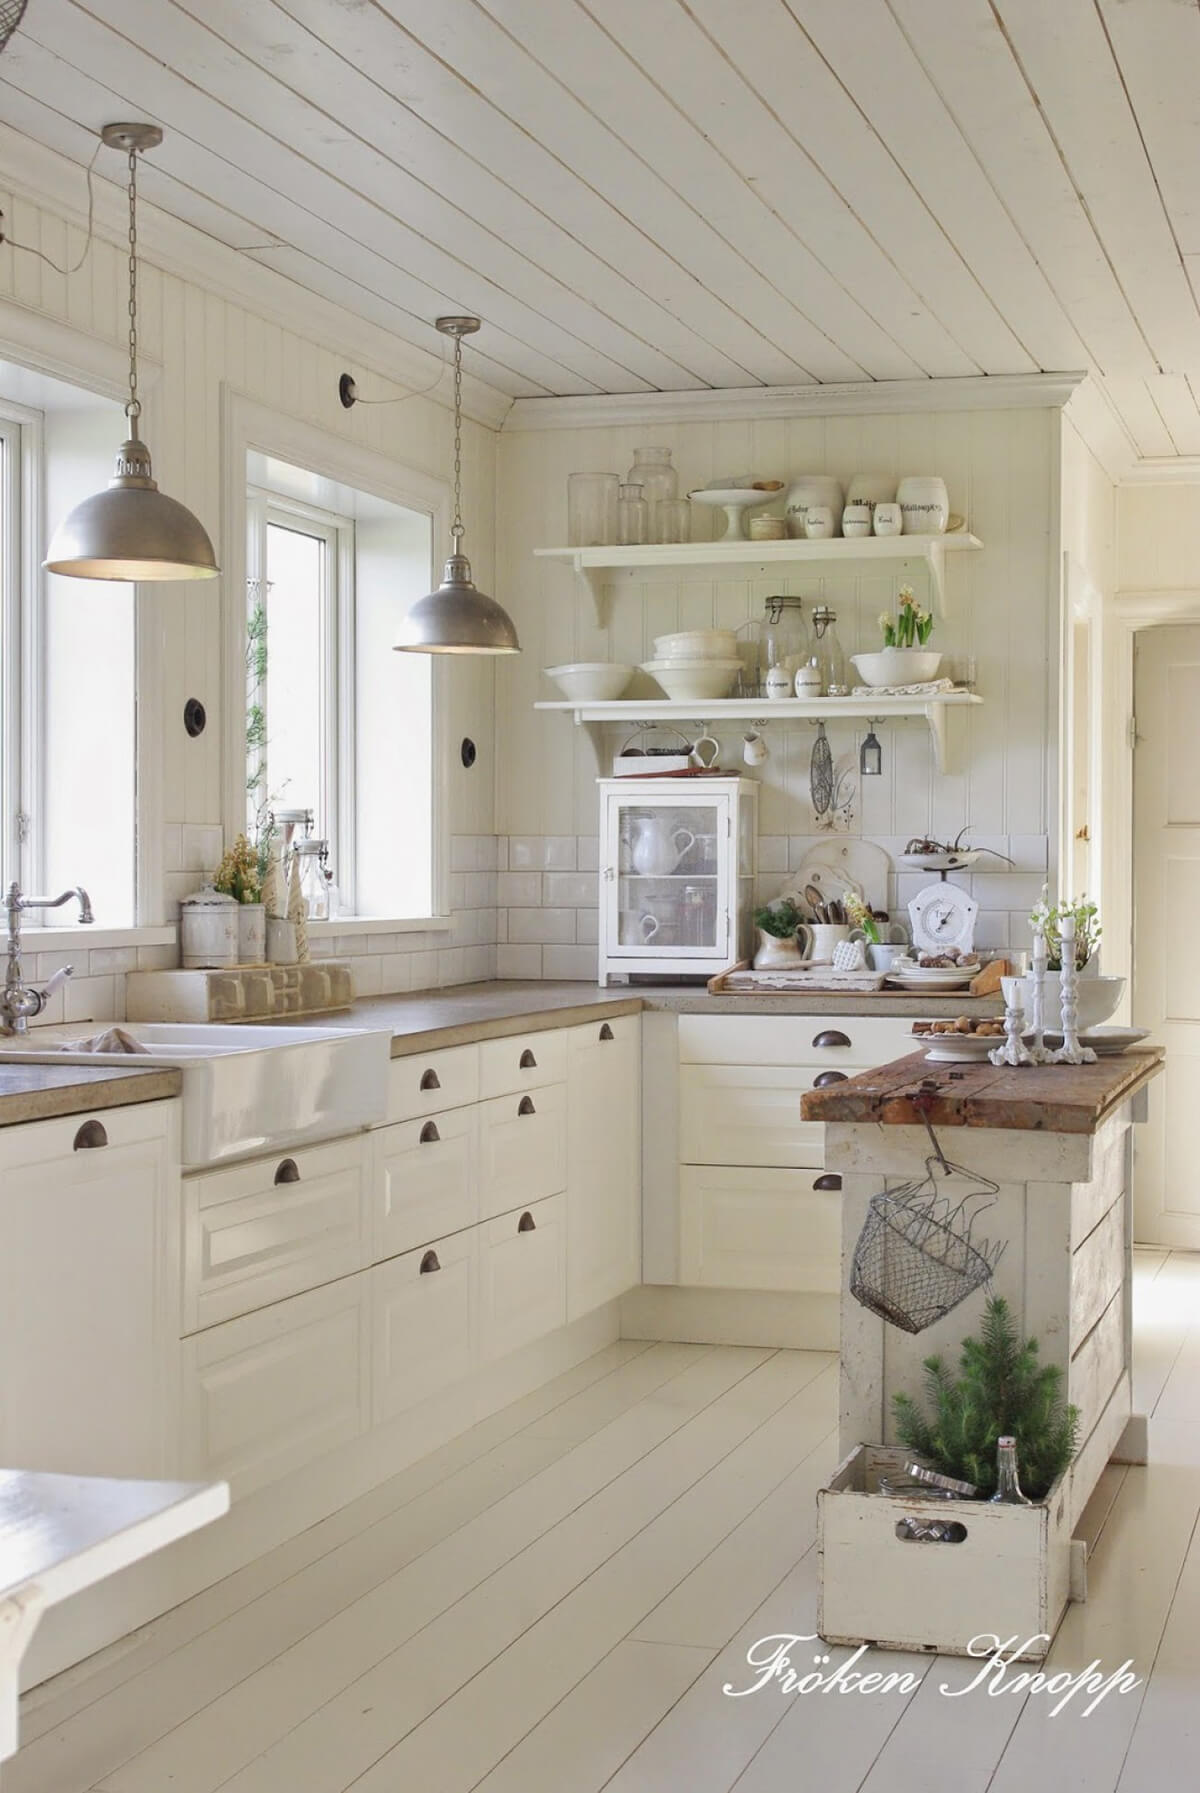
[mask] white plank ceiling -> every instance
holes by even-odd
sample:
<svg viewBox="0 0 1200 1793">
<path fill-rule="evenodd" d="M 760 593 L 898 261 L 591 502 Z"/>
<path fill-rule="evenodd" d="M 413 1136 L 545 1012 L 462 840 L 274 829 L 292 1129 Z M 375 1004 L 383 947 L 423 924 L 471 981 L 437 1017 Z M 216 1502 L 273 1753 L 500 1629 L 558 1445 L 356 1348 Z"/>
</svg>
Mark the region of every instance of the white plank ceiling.
<svg viewBox="0 0 1200 1793">
<path fill-rule="evenodd" d="M 438 312 L 477 311 L 486 329 L 466 351 L 472 373 L 509 395 L 614 393 L 1089 369 L 1101 378 L 1139 454 L 1200 454 L 1200 4 L 1192 0 L 716 0 L 29 0 L 25 21 L 0 60 L 0 117 L 20 132 L 86 164 L 102 123 L 125 116 L 155 118 L 169 134 L 145 166 L 142 189 L 155 205 L 426 350 Z M 104 151 L 98 172 L 122 178 Z"/>
</svg>

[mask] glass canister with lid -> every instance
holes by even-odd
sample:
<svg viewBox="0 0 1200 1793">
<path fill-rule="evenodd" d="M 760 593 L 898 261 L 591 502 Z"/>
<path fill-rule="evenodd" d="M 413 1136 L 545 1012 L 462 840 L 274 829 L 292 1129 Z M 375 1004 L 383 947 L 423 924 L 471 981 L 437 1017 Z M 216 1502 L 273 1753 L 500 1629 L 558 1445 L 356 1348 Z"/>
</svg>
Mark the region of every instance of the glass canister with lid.
<svg viewBox="0 0 1200 1793">
<path fill-rule="evenodd" d="M 668 448 L 636 448 L 633 464 L 625 476 L 625 483 L 640 485 L 652 518 L 656 503 L 678 499 L 678 475 L 671 462 L 671 452 Z"/>
<path fill-rule="evenodd" d="M 329 851 L 327 840 L 311 837 L 294 842 L 292 850 L 299 866 L 300 886 L 309 920 L 327 920 L 330 915 L 329 883 L 325 869 Z"/>
<path fill-rule="evenodd" d="M 837 632 L 837 615 L 829 606 L 822 605 L 813 610 L 813 657 L 821 673 L 822 695 L 829 697 L 848 696 L 850 692 L 846 660 Z"/>
<path fill-rule="evenodd" d="M 785 594 L 769 597 L 765 604 L 765 614 L 760 637 L 760 662 L 763 689 L 772 670 L 778 667 L 788 675 L 788 692 L 793 689 L 796 673 L 809 655 L 809 633 L 802 614 L 803 598 Z"/>
</svg>

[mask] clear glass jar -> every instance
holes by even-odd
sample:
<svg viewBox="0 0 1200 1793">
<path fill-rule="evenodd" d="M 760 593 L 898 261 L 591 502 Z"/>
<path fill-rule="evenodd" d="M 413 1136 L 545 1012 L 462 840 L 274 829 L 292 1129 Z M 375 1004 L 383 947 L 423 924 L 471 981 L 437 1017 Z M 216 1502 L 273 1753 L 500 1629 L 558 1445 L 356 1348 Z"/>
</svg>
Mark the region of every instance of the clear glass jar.
<svg viewBox="0 0 1200 1793">
<path fill-rule="evenodd" d="M 625 477 L 627 483 L 640 485 L 653 515 L 654 506 L 660 501 L 675 500 L 679 497 L 677 472 L 671 464 L 671 450 L 663 448 L 640 448 L 635 450 L 634 463 Z"/>
<path fill-rule="evenodd" d="M 639 545 L 649 542 L 650 509 L 640 484 L 626 483 L 619 487 L 618 516 L 618 541 L 620 545 Z"/>
<path fill-rule="evenodd" d="M 613 544 L 617 540 L 618 500 L 619 479 L 615 473 L 580 472 L 568 476 L 568 546 L 604 546 Z"/>
<path fill-rule="evenodd" d="M 325 862 L 328 857 L 328 841 L 317 838 L 297 840 L 293 846 L 300 872 L 300 886 L 309 920 L 324 920 L 329 918 L 330 910 L 329 885 L 325 873 Z"/>
<path fill-rule="evenodd" d="M 802 614 L 802 598 L 778 594 L 767 599 L 760 641 L 760 666 L 764 690 L 767 676 L 773 668 L 781 668 L 788 676 L 788 691 L 793 690 L 796 673 L 809 654 L 809 633 Z"/>
<path fill-rule="evenodd" d="M 653 538 L 656 543 L 664 544 L 689 542 L 691 538 L 691 513 L 689 501 L 685 498 L 659 499 L 653 503 L 652 510 Z"/>
<path fill-rule="evenodd" d="M 850 695 L 846 659 L 836 630 L 837 616 L 828 606 L 821 605 L 813 611 L 813 634 L 812 653 L 821 674 L 823 696 L 832 697 Z"/>
</svg>

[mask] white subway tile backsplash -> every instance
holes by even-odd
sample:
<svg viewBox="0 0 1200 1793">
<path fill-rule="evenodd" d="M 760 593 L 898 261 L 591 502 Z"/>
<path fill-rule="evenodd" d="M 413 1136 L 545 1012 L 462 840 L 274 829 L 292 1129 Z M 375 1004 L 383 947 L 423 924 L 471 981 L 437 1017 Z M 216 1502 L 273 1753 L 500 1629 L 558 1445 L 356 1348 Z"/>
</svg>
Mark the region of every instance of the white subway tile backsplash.
<svg viewBox="0 0 1200 1793">
<path fill-rule="evenodd" d="M 1024 872 L 1045 873 L 1048 863 L 1048 852 L 1049 844 L 1047 835 L 1014 835 L 1009 837 L 1006 850 L 1014 862 L 1013 871 Z"/>
<path fill-rule="evenodd" d="M 402 953 L 380 954 L 380 984 L 381 992 L 386 994 L 406 992 L 412 988 L 413 965 L 416 955 Z"/>
<path fill-rule="evenodd" d="M 998 907 L 1003 904 L 1010 909 L 1030 908 L 1040 900 L 1043 878 L 1035 873 L 998 873 L 977 871 L 973 874 L 972 889 L 981 906 Z"/>
<path fill-rule="evenodd" d="M 599 892 L 598 877 L 595 872 L 547 872 L 543 879 L 543 899 L 549 905 L 568 905 L 581 908 L 597 905 Z"/>
<path fill-rule="evenodd" d="M 174 945 L 157 945 L 146 947 L 137 947 L 136 952 L 136 969 L 141 970 L 175 969 L 179 963 L 179 954 L 178 947 Z"/>
<path fill-rule="evenodd" d="M 543 908 L 512 909 L 509 914 L 509 942 L 515 944 L 574 944 L 576 937 L 576 913 L 573 908 Z"/>
<path fill-rule="evenodd" d="M 352 970 L 354 992 L 357 997 L 375 996 L 382 993 L 382 956 L 368 956 L 355 960 Z"/>
<path fill-rule="evenodd" d="M 496 841 L 496 870 L 504 871 L 509 869 L 509 840 L 507 836 L 499 836 Z"/>
<path fill-rule="evenodd" d="M 65 1020 L 69 1022 L 80 1020 L 108 1021 L 117 1018 L 115 995 L 115 978 L 111 975 L 92 977 L 72 977 L 64 987 Z"/>
<path fill-rule="evenodd" d="M 576 837 L 577 866 L 580 871 L 596 871 L 599 865 L 599 841 L 597 836 L 590 835 Z"/>
<path fill-rule="evenodd" d="M 185 870 L 214 873 L 224 853 L 224 830 L 218 825 L 186 824 L 182 826 L 182 850 L 183 866 Z"/>
<path fill-rule="evenodd" d="M 542 947 L 534 945 L 508 945 L 498 945 L 496 955 L 496 976 L 501 979 L 539 979 L 542 975 Z"/>
<path fill-rule="evenodd" d="M 477 945 L 464 951 L 464 981 L 471 983 L 489 980 L 494 976 L 494 949 L 487 945 Z"/>
<path fill-rule="evenodd" d="M 542 952 L 542 976 L 547 979 L 560 979 L 596 983 L 598 974 L 597 952 L 591 947 L 546 945 Z"/>
<path fill-rule="evenodd" d="M 138 969 L 138 951 L 135 946 L 124 947 L 94 948 L 88 953 L 88 971 L 90 975 L 99 975 L 111 973 L 123 973 Z"/>
<path fill-rule="evenodd" d="M 595 945 L 598 941 L 598 929 L 599 915 L 598 906 L 590 909 L 581 909 L 577 911 L 576 928 L 576 943 Z"/>
<path fill-rule="evenodd" d="M 182 830 L 182 823 L 167 823 L 163 830 L 163 871 L 171 872 L 184 870 Z"/>
<path fill-rule="evenodd" d="M 509 909 L 536 907 L 540 905 L 542 898 L 542 882 L 540 873 L 525 871 L 511 871 L 498 874 L 497 886 L 498 902 Z"/>
<path fill-rule="evenodd" d="M 576 869 L 576 837 L 573 835 L 544 837 L 543 860 L 543 869 L 567 871 Z"/>
<path fill-rule="evenodd" d="M 534 869 L 541 870 L 543 863 L 543 838 L 539 836 L 511 836 L 508 841 L 508 867 L 513 872 L 526 871 Z"/>
</svg>

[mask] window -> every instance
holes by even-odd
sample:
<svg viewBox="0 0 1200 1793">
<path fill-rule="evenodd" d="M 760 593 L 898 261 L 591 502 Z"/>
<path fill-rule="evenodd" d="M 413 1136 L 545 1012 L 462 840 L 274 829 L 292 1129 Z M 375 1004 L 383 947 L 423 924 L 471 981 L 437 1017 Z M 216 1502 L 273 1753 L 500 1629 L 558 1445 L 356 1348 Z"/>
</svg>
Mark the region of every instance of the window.
<svg viewBox="0 0 1200 1793">
<path fill-rule="evenodd" d="M 252 838 L 277 808 L 311 810 L 314 834 L 327 840 L 341 913 L 392 920 L 429 918 L 435 911 L 435 811 L 433 781 L 433 669 L 427 657 L 395 654 L 392 647 L 403 611 L 430 587 L 433 521 L 428 515 L 250 451 L 247 505 L 247 814 Z"/>
</svg>

